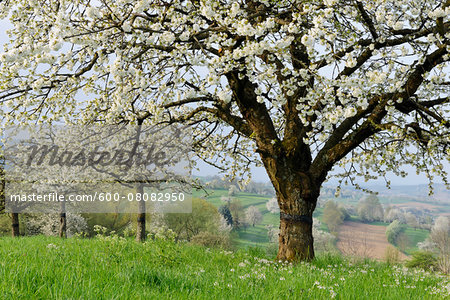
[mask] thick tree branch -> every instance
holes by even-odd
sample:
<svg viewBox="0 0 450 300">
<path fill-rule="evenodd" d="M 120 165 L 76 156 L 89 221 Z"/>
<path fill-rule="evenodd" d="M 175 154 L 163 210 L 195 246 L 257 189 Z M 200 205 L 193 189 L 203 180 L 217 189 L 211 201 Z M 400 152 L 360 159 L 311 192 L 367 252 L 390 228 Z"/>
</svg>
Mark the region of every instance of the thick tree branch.
<svg viewBox="0 0 450 300">
<path fill-rule="evenodd" d="M 238 106 L 243 117 L 247 122 L 252 131 L 252 136 L 256 137 L 257 144 L 259 149 L 264 152 L 273 153 L 274 148 L 272 142 L 278 140 L 275 128 L 269 113 L 265 105 L 257 101 L 257 96 L 255 92 L 255 87 L 245 75 L 240 78 L 239 71 L 233 71 L 226 74 L 230 86 L 233 92 L 233 96 Z"/>
<path fill-rule="evenodd" d="M 422 64 L 417 65 L 402 88 L 402 92 L 393 94 L 389 93 L 375 97 L 370 100 L 368 110 L 372 112 L 363 123 L 354 131 L 346 136 L 346 138 L 342 139 L 347 133 L 361 118 L 362 111 L 355 116 L 344 120 L 338 128 L 334 132 L 322 149 L 321 149 L 313 162 L 311 169 L 315 172 L 314 176 L 318 178 L 324 177 L 334 164 L 349 153 L 365 140 L 374 134 L 382 130 L 384 128 L 379 126 L 382 120 L 387 113 L 385 108 L 389 99 L 395 101 L 401 98 L 409 100 L 396 104 L 396 108 L 405 113 L 411 112 L 414 108 L 414 104 L 410 98 L 417 90 L 424 80 L 423 74 L 429 72 L 437 65 L 443 62 L 443 57 L 447 52 L 445 45 L 427 56 Z M 418 107 L 416 103 L 415 107 Z"/>
<path fill-rule="evenodd" d="M 378 39 L 378 35 L 374 26 L 374 24 L 372 20 L 366 11 L 363 5 L 360 1 L 356 1 L 356 5 L 365 23 L 369 29 L 370 32 L 374 40 Z"/>
</svg>

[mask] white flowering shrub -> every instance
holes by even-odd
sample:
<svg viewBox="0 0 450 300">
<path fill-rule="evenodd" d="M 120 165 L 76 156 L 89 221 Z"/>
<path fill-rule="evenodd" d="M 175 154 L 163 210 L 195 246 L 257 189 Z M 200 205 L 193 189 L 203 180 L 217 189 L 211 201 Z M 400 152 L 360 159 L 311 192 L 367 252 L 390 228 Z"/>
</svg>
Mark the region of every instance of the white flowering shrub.
<svg viewBox="0 0 450 300">
<path fill-rule="evenodd" d="M 219 232 L 226 233 L 230 233 L 232 229 L 233 228 L 231 224 L 228 224 L 227 220 L 222 216 L 224 215 L 220 215 L 219 225 L 218 228 Z"/>
<path fill-rule="evenodd" d="M 335 245 L 336 243 L 336 236 L 328 232 L 322 231 L 324 230 L 317 229 L 317 227 L 313 227 L 313 235 L 315 242 L 315 249 L 320 252 L 336 252 L 337 250 Z"/>
<path fill-rule="evenodd" d="M 423 241 L 424 242 L 419 242 L 417 243 L 417 247 L 421 250 L 426 251 L 430 251 L 430 252 L 435 250 L 436 249 L 436 245 L 435 243 L 431 241 L 432 240 L 428 238 Z"/>
<path fill-rule="evenodd" d="M 32 235 L 36 234 L 40 234 L 53 236 L 57 236 L 59 233 L 60 221 L 59 214 L 27 214 L 25 225 L 27 233 Z M 86 220 L 82 216 L 78 214 L 70 213 L 66 213 L 67 221 L 67 237 L 70 237 L 76 234 L 87 232 L 88 228 Z"/>
<path fill-rule="evenodd" d="M 262 221 L 263 217 L 262 213 L 261 212 L 257 207 L 253 206 L 249 206 L 245 211 L 245 218 L 247 223 L 253 226 L 254 226 Z"/>
<path fill-rule="evenodd" d="M 230 185 L 228 192 L 228 196 L 231 197 L 235 196 L 239 191 L 239 189 L 234 185 Z"/>
<path fill-rule="evenodd" d="M 435 244 L 435 249 L 437 250 L 438 256 L 437 264 L 440 270 L 446 273 L 450 273 L 450 221 L 448 217 L 444 216 L 439 216 L 435 221 L 431 231 L 430 237 L 431 241 Z"/>
<path fill-rule="evenodd" d="M 279 232 L 280 232 L 279 228 L 275 228 L 273 225 L 270 224 L 265 226 L 266 230 L 267 228 L 267 233 L 269 240 L 269 242 L 274 243 L 276 243 L 278 240 Z"/>
<path fill-rule="evenodd" d="M 266 203 L 266 207 L 269 212 L 275 214 L 280 212 L 279 206 L 276 198 L 275 197 L 271 197 Z"/>
<path fill-rule="evenodd" d="M 398 220 L 401 223 L 406 223 L 406 220 L 405 215 L 400 209 L 396 208 L 389 207 L 385 212 L 384 215 L 384 222 L 390 223 L 394 221 L 394 220 Z"/>
<path fill-rule="evenodd" d="M 230 201 L 231 202 L 233 198 L 230 196 L 228 196 L 222 195 L 220 199 L 221 199 L 221 201 L 225 203 L 227 205 L 229 205 Z"/>
<path fill-rule="evenodd" d="M 169 228 L 165 225 L 160 225 L 156 226 L 151 226 L 148 231 L 148 236 L 150 239 L 163 240 L 175 241 L 177 237 L 177 235 L 173 230 Z"/>
<path fill-rule="evenodd" d="M 400 234 L 404 229 L 398 220 L 394 220 L 392 223 L 387 226 L 386 231 L 386 235 L 387 239 L 391 244 L 395 244 L 397 239 Z"/>
</svg>

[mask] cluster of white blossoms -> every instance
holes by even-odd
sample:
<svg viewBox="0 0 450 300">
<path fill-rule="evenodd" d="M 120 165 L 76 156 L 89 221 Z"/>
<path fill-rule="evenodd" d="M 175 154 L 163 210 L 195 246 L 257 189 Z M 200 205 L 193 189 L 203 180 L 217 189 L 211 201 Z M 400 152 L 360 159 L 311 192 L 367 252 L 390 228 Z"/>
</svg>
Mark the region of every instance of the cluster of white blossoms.
<svg viewBox="0 0 450 300">
<path fill-rule="evenodd" d="M 267 108 L 282 139 L 286 116 L 281 110 L 293 98 L 305 132 L 304 140 L 315 152 L 328 141 L 335 129 L 349 119 L 365 112 L 377 96 L 387 92 L 393 95 L 404 92 L 410 77 L 432 52 L 443 47 L 450 48 L 448 26 L 450 9 L 436 0 L 396 1 L 390 0 L 360 1 L 361 7 L 341 0 L 285 1 L 186 1 L 176 0 L 169 3 L 149 1 L 50 1 L 32 2 L 21 0 L 0 3 L 1 18 L 8 17 L 13 27 L 8 33 L 11 38 L 0 55 L 0 113 L 11 122 L 30 120 L 41 122 L 58 120 L 90 122 L 94 120 L 113 122 L 124 120 L 132 122 L 143 115 L 151 115 L 154 122 L 188 119 L 195 125 L 195 137 L 205 145 L 197 151 L 206 158 L 226 150 L 236 161 L 233 165 L 245 164 L 254 159 L 252 138 L 236 150 L 236 136 L 224 127 L 224 119 L 213 113 L 220 107 L 232 116 L 241 116 L 236 101 L 236 92 L 229 84 L 228 73 L 237 72 L 240 80 L 249 80 L 255 89 L 256 100 Z M 441 84 L 449 81 L 448 53 L 437 66 L 423 76 L 426 83 L 415 92 L 421 100 L 448 97 L 449 87 Z M 388 132 L 369 141 L 381 153 L 373 154 L 386 162 L 397 155 L 379 149 L 387 137 L 398 140 L 405 138 L 404 126 L 413 119 L 401 115 L 393 107 L 405 99 L 395 99 L 387 108 L 387 118 L 398 125 L 384 128 Z M 417 156 L 405 150 L 399 162 L 416 161 Z M 441 18 L 445 33 L 434 29 Z M 428 125 L 429 130 L 442 131 L 442 126 Z M 435 114 L 448 115 L 448 107 L 444 107 Z M 365 156 L 355 156 L 343 161 L 354 161 Z M 218 162 L 231 163 L 224 155 Z M 210 133 L 216 121 L 218 131 Z M 294 48 L 301 50 L 303 54 L 295 54 Z M 233 172 L 248 169 L 234 167 Z"/>
</svg>

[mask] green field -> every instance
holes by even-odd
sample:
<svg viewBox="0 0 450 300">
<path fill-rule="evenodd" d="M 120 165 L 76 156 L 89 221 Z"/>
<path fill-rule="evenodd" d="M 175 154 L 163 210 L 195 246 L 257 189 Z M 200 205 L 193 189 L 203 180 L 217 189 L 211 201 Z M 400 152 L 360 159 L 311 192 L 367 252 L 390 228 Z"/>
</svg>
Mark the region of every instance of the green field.
<svg viewBox="0 0 450 300">
<path fill-rule="evenodd" d="M 267 233 L 266 225 L 273 225 L 278 228 L 279 224 L 279 217 L 277 214 L 273 214 L 267 211 L 266 202 L 272 197 L 248 193 L 241 192 L 234 196 L 240 200 L 244 210 L 250 206 L 255 206 L 260 210 L 263 215 L 263 219 L 261 223 L 254 226 L 250 226 L 239 230 L 232 235 L 234 244 L 238 248 L 242 248 L 258 246 L 265 247 L 269 246 L 269 239 Z M 197 197 L 204 198 L 209 202 L 213 204 L 217 207 L 219 207 L 224 204 L 221 200 L 221 196 L 228 196 L 228 190 L 216 189 L 214 190 L 207 190 L 207 194 L 203 191 L 195 191 L 192 196 Z"/>
<path fill-rule="evenodd" d="M 266 202 L 272 197 L 248 193 L 239 192 L 235 197 L 240 200 L 244 210 L 252 205 L 257 207 L 263 215 L 263 219 L 260 224 L 237 230 L 232 233 L 232 239 L 236 248 L 261 247 L 269 247 L 270 245 L 267 233 L 266 225 L 272 225 L 275 227 L 279 227 L 279 218 L 278 214 L 274 214 L 269 212 L 266 207 Z M 429 231 L 422 229 L 414 229 L 403 224 L 405 228 L 404 232 L 408 238 L 408 244 L 405 253 L 409 255 L 418 250 L 416 246 L 418 242 L 424 241 L 429 234 Z M 197 191 L 192 196 L 204 198 L 209 202 L 218 207 L 224 204 L 221 200 L 221 196 L 228 196 L 228 190 L 222 189 L 215 189 L 215 190 Z M 327 227 L 323 222 L 322 218 L 323 214 L 323 208 L 317 207 L 314 213 L 314 217 L 321 221 L 321 225 L 320 229 L 324 231 L 328 231 Z M 378 222 L 370 222 L 369 224 L 388 227 L 389 223 Z M 356 205 L 357 201 L 352 202 L 345 198 L 339 199 L 332 199 L 338 202 L 341 200 L 346 203 L 351 203 Z M 349 220 L 355 222 L 363 222 L 358 216 L 353 215 Z"/>
<path fill-rule="evenodd" d="M 416 229 L 406 226 L 404 232 L 408 238 L 408 244 L 405 252 L 407 255 L 411 255 L 414 252 L 418 250 L 417 245 L 418 242 L 422 242 L 428 237 L 430 233 L 428 230 L 420 229 Z"/>
<path fill-rule="evenodd" d="M 232 235 L 234 244 L 238 248 L 255 247 L 266 247 L 270 245 L 267 233 L 266 225 L 272 225 L 277 229 L 279 225 L 279 215 L 271 213 L 266 209 L 266 202 L 273 196 L 267 196 L 243 192 L 239 192 L 235 197 L 241 201 L 244 210 L 252 205 L 258 208 L 263 215 L 263 219 L 261 223 L 238 230 Z M 228 190 L 222 189 L 218 189 L 212 190 L 210 189 L 205 191 L 194 191 L 193 197 L 205 198 L 209 202 L 218 207 L 224 204 L 221 200 L 221 196 L 228 196 Z M 317 208 L 314 213 L 314 217 L 321 220 L 323 209 L 321 208 Z M 327 231 L 326 225 L 322 223 L 321 229 Z"/>
<path fill-rule="evenodd" d="M 166 241 L 150 241 L 143 244 L 121 238 L 65 239 L 38 236 L 19 238 L 0 238 L 0 299 L 213 299 L 327 299 L 331 298 L 342 299 L 447 299 L 450 295 L 450 279 L 445 277 L 371 261 L 351 262 L 338 257 L 319 257 L 311 263 L 302 263 L 295 265 L 274 262 L 257 249 L 233 252 L 209 249 Z"/>
</svg>

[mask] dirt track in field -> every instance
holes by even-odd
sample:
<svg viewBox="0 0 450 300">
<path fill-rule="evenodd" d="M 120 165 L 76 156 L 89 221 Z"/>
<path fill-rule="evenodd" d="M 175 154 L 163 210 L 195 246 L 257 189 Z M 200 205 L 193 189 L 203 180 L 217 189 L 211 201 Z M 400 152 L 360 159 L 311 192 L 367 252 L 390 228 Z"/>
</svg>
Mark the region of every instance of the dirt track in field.
<svg viewBox="0 0 450 300">
<path fill-rule="evenodd" d="M 338 238 L 337 247 L 343 254 L 353 256 L 366 257 L 380 260 L 384 260 L 386 248 L 391 245 L 387 240 L 385 233 L 386 227 L 382 226 L 372 225 L 354 222 L 346 221 L 340 227 L 338 234 Z M 404 253 L 399 253 L 400 260 L 404 260 L 408 258 Z"/>
</svg>

